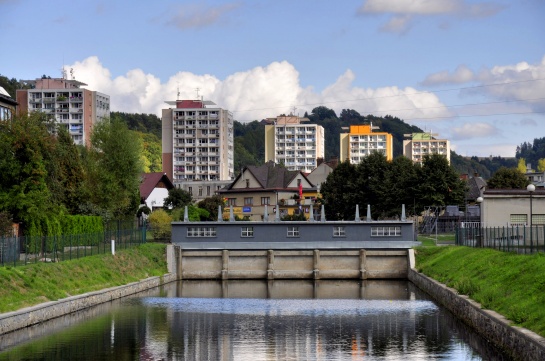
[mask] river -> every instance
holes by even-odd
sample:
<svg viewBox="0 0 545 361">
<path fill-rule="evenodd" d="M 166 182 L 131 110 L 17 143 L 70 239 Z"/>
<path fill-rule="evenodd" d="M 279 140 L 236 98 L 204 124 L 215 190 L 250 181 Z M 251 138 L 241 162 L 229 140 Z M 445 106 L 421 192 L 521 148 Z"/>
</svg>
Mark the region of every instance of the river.
<svg viewBox="0 0 545 361">
<path fill-rule="evenodd" d="M 168 284 L 136 296 L 98 306 L 2 336 L 0 340 L 0 360 L 91 360 L 95 361 L 150 360 L 282 360 L 509 360 L 408 281 L 186 281 Z"/>
</svg>

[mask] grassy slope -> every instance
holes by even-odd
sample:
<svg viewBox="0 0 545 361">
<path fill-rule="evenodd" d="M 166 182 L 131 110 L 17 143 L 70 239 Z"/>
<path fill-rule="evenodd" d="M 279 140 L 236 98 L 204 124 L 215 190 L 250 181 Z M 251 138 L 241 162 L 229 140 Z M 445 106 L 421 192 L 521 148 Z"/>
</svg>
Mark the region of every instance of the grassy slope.
<svg viewBox="0 0 545 361">
<path fill-rule="evenodd" d="M 465 247 L 419 247 L 416 251 L 416 264 L 419 271 L 436 280 L 456 289 L 460 293 L 468 296 L 481 304 L 483 308 L 493 310 L 505 316 L 515 324 L 531 330 L 545 337 L 545 270 L 545 254 L 527 255 L 519 255 L 487 249 L 477 249 Z"/>
<path fill-rule="evenodd" d="M 40 263 L 17 267 L 0 267 L 0 313 L 11 311 L 49 301 L 56 300 L 70 296 L 126 284 L 153 276 L 160 276 L 167 272 L 165 252 L 165 245 L 149 243 L 141 246 L 116 252 L 115 256 L 102 254 L 58 263 Z"/>
</svg>

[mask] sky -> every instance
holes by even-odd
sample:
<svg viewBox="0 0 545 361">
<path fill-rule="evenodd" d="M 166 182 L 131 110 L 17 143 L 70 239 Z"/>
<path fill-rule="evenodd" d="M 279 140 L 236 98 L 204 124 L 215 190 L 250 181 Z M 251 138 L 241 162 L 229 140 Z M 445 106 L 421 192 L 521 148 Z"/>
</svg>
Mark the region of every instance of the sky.
<svg viewBox="0 0 545 361">
<path fill-rule="evenodd" d="M 336 1 L 314 0 L 177 1 L 165 0 L 74 0 L 68 1 L 0 0 L 0 75 L 29 81 L 42 76 L 61 77 L 64 69 L 68 77 L 87 83 L 86 88 L 110 95 L 112 111 L 161 114 L 167 100 L 204 98 L 233 113 L 236 121 L 245 122 L 291 113 L 302 116 L 319 105 L 332 108 L 338 116 L 343 109 L 354 109 L 362 115 L 394 116 L 451 141 L 451 148 L 463 156 L 493 156 L 514 157 L 518 145 L 545 136 L 545 0 L 348 0 Z"/>
</svg>

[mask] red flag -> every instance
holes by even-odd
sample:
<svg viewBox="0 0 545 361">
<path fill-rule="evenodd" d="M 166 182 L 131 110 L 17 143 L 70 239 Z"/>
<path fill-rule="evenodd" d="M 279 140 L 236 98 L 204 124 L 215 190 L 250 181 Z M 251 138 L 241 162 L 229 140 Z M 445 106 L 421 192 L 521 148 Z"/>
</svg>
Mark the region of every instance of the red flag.
<svg viewBox="0 0 545 361">
<path fill-rule="evenodd" d="M 300 182 L 299 185 L 299 198 L 302 199 L 303 195 L 303 191 L 302 182 Z"/>
</svg>

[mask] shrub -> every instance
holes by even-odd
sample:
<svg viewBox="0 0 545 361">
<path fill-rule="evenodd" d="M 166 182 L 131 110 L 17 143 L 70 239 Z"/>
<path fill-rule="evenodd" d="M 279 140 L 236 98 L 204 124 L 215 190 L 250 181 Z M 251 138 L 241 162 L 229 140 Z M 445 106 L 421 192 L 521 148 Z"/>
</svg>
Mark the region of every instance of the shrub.
<svg viewBox="0 0 545 361">
<path fill-rule="evenodd" d="M 152 230 L 153 238 L 156 240 L 170 240 L 171 234 L 171 225 L 172 219 L 170 215 L 164 210 L 160 209 L 160 210 L 153 211 L 149 217 L 149 222 L 151 226 Z"/>
</svg>

